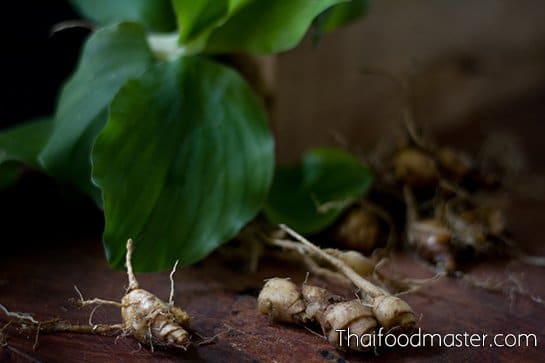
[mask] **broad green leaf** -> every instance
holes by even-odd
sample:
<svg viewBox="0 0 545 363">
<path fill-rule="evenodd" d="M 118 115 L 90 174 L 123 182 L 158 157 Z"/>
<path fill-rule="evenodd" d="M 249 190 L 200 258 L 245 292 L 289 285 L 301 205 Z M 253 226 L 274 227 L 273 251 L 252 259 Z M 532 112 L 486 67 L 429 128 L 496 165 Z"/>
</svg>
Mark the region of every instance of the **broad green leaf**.
<svg viewBox="0 0 545 363">
<path fill-rule="evenodd" d="M 229 0 L 203 0 L 199 1 L 191 0 L 172 0 L 173 5 L 176 13 L 179 31 L 179 39 L 180 43 L 189 43 L 208 32 L 222 21 L 229 12 Z"/>
<path fill-rule="evenodd" d="M 23 164 L 29 165 L 35 168 L 40 169 L 37 157 L 50 134 L 52 123 L 50 119 L 39 119 L 34 121 L 29 122 L 19 125 L 7 130 L 0 131 L 0 190 L 11 185 L 16 182 L 22 170 Z"/>
<path fill-rule="evenodd" d="M 203 0 L 199 1 L 191 0 L 172 0 L 178 24 L 179 34 L 179 42 L 189 49 L 200 51 L 205 47 L 208 38 L 214 29 L 224 24 L 227 19 L 228 19 L 245 6 L 255 0 Z"/>
<path fill-rule="evenodd" d="M 131 21 L 138 22 L 144 25 L 147 30 L 161 32 L 173 31 L 175 28 L 175 19 L 170 0 L 70 0 L 73 6 L 85 17 L 102 25 L 110 25 L 114 23 L 125 21 Z M 199 3 L 199 0 L 194 1 Z"/>
<path fill-rule="evenodd" d="M 302 233 L 308 234 L 319 232 L 334 222 L 346 207 L 357 198 L 364 194 L 371 187 L 373 176 L 369 169 L 351 155 L 342 151 L 334 149 L 314 149 L 307 153 L 304 157 L 301 165 L 278 167 L 276 171 L 272 187 L 264 209 L 265 216 L 274 224 L 284 223 Z"/>
<path fill-rule="evenodd" d="M 206 51 L 213 53 L 237 52 L 272 53 L 289 49 L 297 45 L 304 35 L 315 17 L 326 9 L 348 0 L 262 0 L 238 1 L 231 5 L 233 8 L 224 24 L 215 28 L 207 39 Z"/>
<path fill-rule="evenodd" d="M 229 6 L 229 14 L 233 14 L 248 4 L 257 0 L 228 0 Z"/>
<path fill-rule="evenodd" d="M 104 240 L 108 260 L 113 267 L 122 268 L 126 241 L 130 236 L 137 241 L 134 259 L 135 269 L 142 271 L 169 269 L 177 258 L 185 265 L 203 258 L 222 243 L 230 239 L 257 213 L 265 199 L 272 177 L 274 160 L 272 139 L 266 123 L 266 116 L 261 104 L 241 77 L 231 69 L 199 57 L 185 57 L 171 62 L 160 63 L 136 80 L 129 81 L 120 91 L 111 104 L 109 119 L 96 141 L 93 151 L 93 179 L 103 192 L 106 222 Z"/>
<path fill-rule="evenodd" d="M 337 5 L 325 11 L 319 15 L 315 22 L 316 26 L 321 33 L 328 33 L 342 26 L 346 25 L 355 21 L 362 17 L 366 12 L 368 8 L 369 2 L 368 0 L 352 0 Z"/>
<path fill-rule="evenodd" d="M 100 190 L 91 183 L 90 151 L 94 140 L 106 121 L 108 105 L 121 86 L 129 79 L 139 76 L 153 63 L 153 57 L 147 43 L 142 27 L 133 23 L 125 23 L 101 29 L 94 33 L 85 44 L 77 70 L 64 86 L 59 98 L 51 136 L 39 157 L 46 170 L 52 175 L 62 180 L 73 183 L 100 203 Z"/>
<path fill-rule="evenodd" d="M 41 118 L 14 127 L 10 129 L 0 131 L 0 163 L 7 161 L 17 161 L 25 163 L 39 169 L 37 157 L 43 146 L 49 137 L 52 126 L 51 120 L 47 118 Z"/>
</svg>

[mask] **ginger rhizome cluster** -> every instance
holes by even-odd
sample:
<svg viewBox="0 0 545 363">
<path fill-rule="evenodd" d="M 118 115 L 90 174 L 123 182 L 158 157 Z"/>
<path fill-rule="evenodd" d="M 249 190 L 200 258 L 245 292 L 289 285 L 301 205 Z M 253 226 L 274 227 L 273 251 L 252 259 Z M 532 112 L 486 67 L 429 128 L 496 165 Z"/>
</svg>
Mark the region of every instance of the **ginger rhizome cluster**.
<svg viewBox="0 0 545 363">
<path fill-rule="evenodd" d="M 331 344 L 340 347 L 349 346 L 339 340 L 339 330 L 348 329 L 353 333 L 365 337 L 370 337 L 378 328 L 382 327 L 389 331 L 412 331 L 416 325 L 416 316 L 411 307 L 402 299 L 392 295 L 383 289 L 375 285 L 356 272 L 342 260 L 316 246 L 286 226 L 280 226 L 287 232 L 301 242 L 302 252 L 317 255 L 328 262 L 356 286 L 359 290 L 361 297 L 349 300 L 333 294 L 326 289 L 304 283 L 301 288 L 288 279 L 275 277 L 267 281 L 263 287 L 258 297 L 258 309 L 261 313 L 269 315 L 274 321 L 299 324 L 307 326 L 317 324 L 321 327 L 323 334 Z M 359 350 L 371 349 L 371 345 L 364 344 L 352 348 Z"/>
<path fill-rule="evenodd" d="M 180 348 L 186 350 L 191 343 L 190 335 L 187 330 L 189 326 L 189 315 L 182 309 L 174 305 L 173 299 L 174 295 L 173 275 L 176 268 L 176 264 L 170 276 L 171 286 L 171 291 L 168 303 L 159 298 L 152 293 L 139 287 L 139 284 L 134 274 L 131 259 L 134 247 L 133 242 L 130 238 L 127 243 L 126 264 L 129 283 L 127 290 L 120 302 L 95 298 L 91 300 L 85 300 L 77 288 L 76 289 L 81 299 L 74 301 L 79 306 L 90 306 L 111 305 L 120 308 L 121 312 L 122 322 L 118 324 L 94 324 L 90 316 L 88 325 L 74 325 L 64 321 L 56 320 L 41 322 L 37 321 L 28 314 L 11 312 L 1 305 L 0 307 L 9 318 L 14 318 L 7 324 L 17 326 L 23 331 L 35 331 L 37 344 L 38 333 L 68 332 L 98 334 L 119 334 L 132 337 L 152 350 L 157 346 L 162 347 Z M 0 343 L 7 344 L 3 327 L 0 331 Z"/>
</svg>

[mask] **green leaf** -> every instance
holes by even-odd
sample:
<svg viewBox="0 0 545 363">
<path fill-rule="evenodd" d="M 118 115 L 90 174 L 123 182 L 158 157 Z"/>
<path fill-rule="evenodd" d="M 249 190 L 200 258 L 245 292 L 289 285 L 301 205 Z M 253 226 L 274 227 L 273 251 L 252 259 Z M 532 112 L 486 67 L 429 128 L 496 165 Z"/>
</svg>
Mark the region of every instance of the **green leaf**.
<svg viewBox="0 0 545 363">
<path fill-rule="evenodd" d="M 367 11 L 369 3 L 369 0 L 352 0 L 337 5 L 325 11 L 317 18 L 315 23 L 318 29 L 322 33 L 328 33 L 342 26 L 346 25 L 355 21 L 362 17 Z"/>
<path fill-rule="evenodd" d="M 179 32 L 178 42 L 184 45 L 185 49 L 190 49 L 194 52 L 199 52 L 203 50 L 210 35 L 214 29 L 222 25 L 232 16 L 242 8 L 255 0 L 204 0 L 200 1 L 190 0 L 172 0 L 176 15 Z"/>
<path fill-rule="evenodd" d="M 346 207 L 357 198 L 364 194 L 371 186 L 373 178 L 371 171 L 352 155 L 336 149 L 313 149 L 306 154 L 301 165 L 278 167 L 276 171 L 272 187 L 264 209 L 265 216 L 274 224 L 285 223 L 301 233 L 307 234 L 319 232 L 334 222 Z"/>
<path fill-rule="evenodd" d="M 203 258 L 222 243 L 230 239 L 257 213 L 265 199 L 271 182 L 274 164 L 273 142 L 266 123 L 266 116 L 261 104 L 241 77 L 231 69 L 199 57 L 186 57 L 171 62 L 158 64 L 138 79 L 127 82 L 112 102 L 108 122 L 97 139 L 93 151 L 93 179 L 103 192 L 106 222 L 104 241 L 108 259 L 113 267 L 122 268 L 126 241 L 130 236 L 138 241 L 134 257 L 135 269 L 142 271 L 169 269 L 177 258 L 185 265 Z"/>
<path fill-rule="evenodd" d="M 16 184 L 23 172 L 24 166 L 19 162 L 12 161 L 8 161 L 0 164 L 0 191 L 10 187 L 15 184 Z"/>
<path fill-rule="evenodd" d="M 133 23 L 125 23 L 101 29 L 94 33 L 85 44 L 77 70 L 64 86 L 59 98 L 51 137 L 39 157 L 47 171 L 59 179 L 72 183 L 94 198 L 99 205 L 101 201 L 100 192 L 91 182 L 91 170 L 90 155 L 93 142 L 107 120 L 107 107 L 121 86 L 129 79 L 139 76 L 153 63 L 153 57 L 146 41 L 145 34 L 141 26 Z"/>
<path fill-rule="evenodd" d="M 73 6 L 85 17 L 102 25 L 110 25 L 114 23 L 125 21 L 131 21 L 138 22 L 144 25 L 147 30 L 151 31 L 164 32 L 173 31 L 175 28 L 175 19 L 170 0 L 70 0 Z"/>
<path fill-rule="evenodd" d="M 8 161 L 17 161 L 25 163 L 39 169 L 37 157 L 50 134 L 52 126 L 52 121 L 48 118 L 41 118 L 36 120 L 28 122 L 0 132 L 0 163 Z"/>
<path fill-rule="evenodd" d="M 40 170 L 40 168 L 37 157 L 50 134 L 52 124 L 51 120 L 44 118 L 22 124 L 7 130 L 0 131 L 0 190 L 5 188 L 16 182 L 22 171 L 22 164 L 26 164 Z"/>
<path fill-rule="evenodd" d="M 172 0 L 176 15 L 179 31 L 179 41 L 182 43 L 188 43 L 193 41 L 202 36 L 220 23 L 229 12 L 229 2 L 226 0 L 203 0 L 199 1 L 191 0 Z"/>
<path fill-rule="evenodd" d="M 303 37 L 315 17 L 329 7 L 348 0 L 250 0 L 242 1 L 230 1 L 230 9 L 229 16 L 222 25 L 215 28 L 207 39 L 206 51 L 213 53 L 240 52 L 265 53 L 271 53 L 289 49 L 297 45 Z"/>
</svg>

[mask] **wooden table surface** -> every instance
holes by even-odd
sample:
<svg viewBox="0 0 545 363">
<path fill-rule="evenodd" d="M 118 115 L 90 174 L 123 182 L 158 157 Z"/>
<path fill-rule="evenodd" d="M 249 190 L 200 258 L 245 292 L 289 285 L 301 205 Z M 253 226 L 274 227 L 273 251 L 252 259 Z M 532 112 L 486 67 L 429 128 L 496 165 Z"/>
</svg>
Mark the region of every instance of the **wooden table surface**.
<svg viewBox="0 0 545 363">
<path fill-rule="evenodd" d="M 302 268 L 270 259 L 263 260 L 256 274 L 245 273 L 243 265 L 218 256 L 212 256 L 200 264 L 179 270 L 175 277 L 176 284 L 175 301 L 192 315 L 192 329 L 203 337 L 217 336 L 213 344 L 192 348 L 188 351 L 150 351 L 143 349 L 131 338 L 74 334 L 40 335 L 38 349 L 32 350 L 34 336 L 21 336 L 12 331 L 8 338 L 8 345 L 0 350 L 0 362 L 149 362 L 201 361 L 220 362 L 290 362 L 295 361 L 318 362 L 371 361 L 479 361 L 483 362 L 510 361 L 543 361 L 545 338 L 545 306 L 535 302 L 527 295 L 508 294 L 515 287 L 512 283 L 504 282 L 505 293 L 493 293 L 472 287 L 460 279 L 444 278 L 405 298 L 421 317 L 420 326 L 424 332 L 445 334 L 452 333 L 534 333 L 538 340 L 538 347 L 498 348 L 380 348 L 377 353 L 346 354 L 335 349 L 318 336 L 302 328 L 271 323 L 267 317 L 259 314 L 256 309 L 256 297 L 264 279 L 275 276 L 290 276 L 297 282 L 302 282 L 305 272 Z M 77 285 L 85 296 L 119 300 L 127 284 L 125 273 L 109 269 L 104 258 L 99 236 L 66 238 L 52 241 L 47 235 L 38 240 L 31 231 L 21 231 L 20 235 L 2 239 L 5 252 L 0 256 L 0 302 L 13 311 L 33 312 L 38 320 L 60 317 L 75 323 L 86 324 L 90 310 L 73 307 L 67 300 L 76 296 L 73 285 Z M 466 269 L 468 274 L 480 279 L 491 278 L 498 282 L 516 278 L 532 295 L 545 297 L 545 269 L 526 265 L 515 261 L 484 261 Z M 531 253 L 545 255 L 542 229 L 545 224 L 545 202 L 518 201 L 510 209 L 510 225 L 519 242 Z M 412 256 L 396 253 L 391 266 L 395 272 L 412 277 L 432 276 L 430 270 Z M 142 286 L 167 300 L 169 291 L 168 272 L 138 275 Z M 95 322 L 116 322 L 121 318 L 115 308 L 103 307 L 94 316 Z M 312 278 L 312 282 L 328 287 L 326 282 Z M 349 297 L 354 291 L 344 291 Z"/>
<path fill-rule="evenodd" d="M 193 331 L 204 337 L 217 336 L 213 344 L 193 348 L 188 351 L 150 351 L 143 349 L 131 338 L 75 334 L 40 335 L 38 348 L 33 351 L 34 336 L 24 337 L 10 331 L 7 347 L 0 348 L 0 362 L 166 362 L 189 361 L 232 362 L 303 362 L 411 361 L 420 362 L 457 361 L 502 362 L 545 361 L 545 306 L 532 300 L 531 296 L 545 298 L 545 268 L 529 266 L 516 261 L 494 259 L 463 267 L 466 274 L 479 280 L 503 282 L 504 293 L 495 293 L 473 287 L 461 279 L 443 278 L 405 297 L 420 317 L 420 326 L 425 333 L 453 334 L 466 332 L 481 334 L 536 334 L 538 347 L 501 348 L 497 347 L 465 348 L 428 347 L 418 348 L 381 348 L 376 353 L 346 354 L 335 349 L 317 335 L 299 327 L 276 324 L 256 311 L 256 298 L 265 278 L 288 277 L 299 283 L 304 280 L 305 270 L 301 267 L 270 259 L 262 260 L 256 274 L 246 274 L 244 263 L 229 261 L 214 255 L 199 264 L 181 269 L 176 274 L 175 302 L 191 314 Z M 85 296 L 120 300 L 127 284 L 125 273 L 110 270 L 104 257 L 100 236 L 102 217 L 89 201 L 79 199 L 44 177 L 32 175 L 24 178 L 15 188 L 0 193 L 1 252 L 0 257 L 0 303 L 11 310 L 34 313 L 37 319 L 63 318 L 73 323 L 86 324 L 90 310 L 74 308 L 67 300 L 76 296 L 73 285 L 77 285 Z M 480 124 L 514 129 L 524 143 L 531 164 L 536 172 L 545 172 L 544 134 L 545 92 L 487 114 Z M 514 198 L 507 212 L 509 226 L 515 239 L 530 255 L 545 255 L 545 198 L 537 199 Z M 431 277 L 433 272 L 412 256 L 398 252 L 390 265 L 391 271 L 407 277 Z M 456 146 L 477 149 L 485 136 L 486 127 L 474 128 L 469 124 L 442 136 Z M 168 272 L 137 275 L 143 287 L 167 300 L 169 291 Z M 104 307 L 95 312 L 95 322 L 118 322 L 121 314 L 115 309 Z M 310 277 L 312 282 L 353 297 L 354 291 L 341 291 L 323 281 Z M 517 294 L 515 281 L 520 284 L 527 294 Z M 532 187 L 543 196 L 542 181 Z M 7 319 L 0 314 L 0 324 Z"/>
</svg>

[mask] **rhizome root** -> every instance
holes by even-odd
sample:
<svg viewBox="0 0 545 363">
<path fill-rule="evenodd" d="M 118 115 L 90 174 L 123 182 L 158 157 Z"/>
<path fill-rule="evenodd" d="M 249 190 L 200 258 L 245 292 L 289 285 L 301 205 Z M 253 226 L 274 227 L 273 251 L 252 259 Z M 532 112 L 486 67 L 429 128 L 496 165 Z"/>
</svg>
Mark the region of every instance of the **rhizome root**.
<svg viewBox="0 0 545 363">
<path fill-rule="evenodd" d="M 80 299 L 74 301 L 79 307 L 90 306 L 96 306 L 89 316 L 89 325 L 75 325 L 68 322 L 58 320 L 44 321 L 38 321 L 29 314 L 16 312 L 11 312 L 0 304 L 0 309 L 10 319 L 7 324 L 0 328 L 0 345 L 6 345 L 7 341 L 5 332 L 9 326 L 16 326 L 21 331 L 36 333 L 34 349 L 37 345 L 39 333 L 49 333 L 66 332 L 96 334 L 119 334 L 119 336 L 130 336 L 154 351 L 154 347 L 179 348 L 186 350 L 191 343 L 190 335 L 187 330 L 189 326 L 189 315 L 182 309 L 174 305 L 174 286 L 173 275 L 176 269 L 177 262 L 170 275 L 171 289 L 168 304 L 152 293 L 139 287 L 139 284 L 134 274 L 131 259 L 134 247 L 133 241 L 129 239 L 126 246 L 126 265 L 129 284 L 126 292 L 120 302 L 96 298 L 86 301 L 79 290 L 75 287 Z M 121 309 L 122 322 L 118 324 L 94 324 L 91 317 L 98 306 L 111 305 Z"/>
<path fill-rule="evenodd" d="M 267 314 L 275 321 L 300 324 L 306 326 L 318 323 L 322 329 L 324 335 L 330 343 L 340 348 L 348 347 L 357 350 L 368 350 L 374 347 L 370 344 L 372 334 L 381 327 L 388 331 L 410 331 L 415 328 L 417 321 L 414 311 L 404 300 L 375 285 L 363 277 L 340 258 L 331 253 L 321 249 L 285 225 L 280 225 L 282 229 L 299 242 L 301 253 L 316 256 L 326 261 L 357 288 L 359 293 L 358 299 L 347 300 L 333 294 L 322 288 L 304 283 L 301 289 L 288 279 L 282 278 L 273 278 L 267 281 L 261 291 L 258 298 L 258 308 L 261 313 Z M 344 329 L 349 329 L 351 333 L 364 338 L 361 344 L 351 346 L 340 340 L 339 331 Z"/>
</svg>

